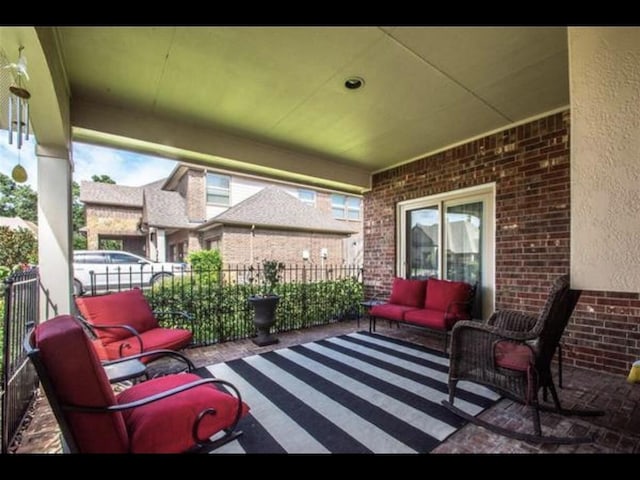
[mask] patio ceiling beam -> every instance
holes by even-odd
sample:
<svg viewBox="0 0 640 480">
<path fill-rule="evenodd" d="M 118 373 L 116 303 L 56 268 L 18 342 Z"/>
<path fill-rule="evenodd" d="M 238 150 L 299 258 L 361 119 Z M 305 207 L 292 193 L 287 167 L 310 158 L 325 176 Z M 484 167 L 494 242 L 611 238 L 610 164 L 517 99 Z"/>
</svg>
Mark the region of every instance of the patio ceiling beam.
<svg viewBox="0 0 640 480">
<path fill-rule="evenodd" d="M 214 129 L 165 118 L 143 112 L 103 105 L 74 98 L 71 105 L 71 116 L 74 140 L 134 150 L 192 162 L 200 165 L 231 169 L 295 181 L 304 181 L 329 188 L 361 193 L 370 187 L 370 171 L 345 164 L 334 159 L 246 138 Z"/>
</svg>

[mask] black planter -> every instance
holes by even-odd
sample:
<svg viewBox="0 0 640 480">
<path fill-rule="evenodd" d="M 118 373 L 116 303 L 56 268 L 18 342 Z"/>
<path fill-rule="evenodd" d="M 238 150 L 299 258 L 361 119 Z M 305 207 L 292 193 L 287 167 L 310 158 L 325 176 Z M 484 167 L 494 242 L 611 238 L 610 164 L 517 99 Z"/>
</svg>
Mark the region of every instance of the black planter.
<svg viewBox="0 0 640 480">
<path fill-rule="evenodd" d="M 279 300 L 279 296 L 275 295 L 269 296 L 255 296 L 249 297 L 248 301 L 254 307 L 254 322 L 257 332 L 257 337 L 252 340 L 257 346 L 264 346 L 274 344 L 278 342 L 277 338 L 269 333 L 270 328 L 275 321 L 275 311 Z"/>
</svg>

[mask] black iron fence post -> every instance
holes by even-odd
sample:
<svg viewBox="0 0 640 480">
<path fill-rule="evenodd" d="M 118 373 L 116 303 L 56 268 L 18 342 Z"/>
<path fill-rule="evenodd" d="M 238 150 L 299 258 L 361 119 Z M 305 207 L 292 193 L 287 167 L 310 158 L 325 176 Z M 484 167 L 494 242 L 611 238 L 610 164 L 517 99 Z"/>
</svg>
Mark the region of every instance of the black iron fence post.
<svg viewBox="0 0 640 480">
<path fill-rule="evenodd" d="M 0 453 L 6 453 L 8 448 L 8 436 L 9 436 L 7 416 L 8 383 L 9 357 L 10 321 L 9 321 L 11 309 L 11 286 L 13 282 L 13 275 L 4 280 L 4 288 L 3 292 L 4 302 L 3 329 L 3 335 L 2 382 L 1 389 L 2 396 L 1 413 L 0 411 L 2 433 L 1 438 Z"/>
</svg>

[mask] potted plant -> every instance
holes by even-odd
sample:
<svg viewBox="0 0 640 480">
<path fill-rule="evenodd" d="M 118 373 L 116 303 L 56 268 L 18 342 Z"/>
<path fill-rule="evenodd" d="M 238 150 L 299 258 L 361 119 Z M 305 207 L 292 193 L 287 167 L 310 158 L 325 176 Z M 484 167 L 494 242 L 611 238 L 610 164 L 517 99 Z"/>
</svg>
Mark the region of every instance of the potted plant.
<svg viewBox="0 0 640 480">
<path fill-rule="evenodd" d="M 281 273 L 285 267 L 284 263 L 273 260 L 268 260 L 264 259 L 262 263 L 261 279 L 262 289 L 260 293 L 251 296 L 248 300 L 254 309 L 254 322 L 257 332 L 257 337 L 252 340 L 257 346 L 264 346 L 273 344 L 278 342 L 277 338 L 270 334 L 269 330 L 275 321 L 275 312 L 280 297 L 274 293 L 276 285 L 281 281 Z"/>
</svg>

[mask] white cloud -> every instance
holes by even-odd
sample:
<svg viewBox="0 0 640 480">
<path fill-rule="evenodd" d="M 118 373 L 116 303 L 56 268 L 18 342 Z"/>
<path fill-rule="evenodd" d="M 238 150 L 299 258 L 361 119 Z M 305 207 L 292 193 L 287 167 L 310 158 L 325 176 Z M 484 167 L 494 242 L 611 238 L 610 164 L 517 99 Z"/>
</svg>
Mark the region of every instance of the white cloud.
<svg viewBox="0 0 640 480">
<path fill-rule="evenodd" d="M 103 147 L 79 143 L 74 143 L 74 180 L 78 181 L 85 180 L 91 180 L 91 175 L 108 175 L 115 180 L 117 184 L 132 186 L 140 186 L 168 176 L 177 162 L 171 160 Z"/>
<path fill-rule="evenodd" d="M 176 165 L 175 161 L 156 157 L 81 143 L 74 143 L 73 150 L 74 169 L 73 179 L 78 182 L 85 180 L 91 181 L 92 175 L 108 175 L 121 185 L 140 186 L 167 177 Z M 25 142 L 19 153 L 20 157 L 20 162 L 27 171 L 28 175 L 27 184 L 37 191 L 37 159 L 35 155 L 35 142 L 32 136 L 29 142 Z M 18 151 L 15 144 L 9 146 L 7 141 L 8 135 L 7 130 L 0 130 L 0 172 L 10 176 L 13 168 L 18 162 Z"/>
</svg>

